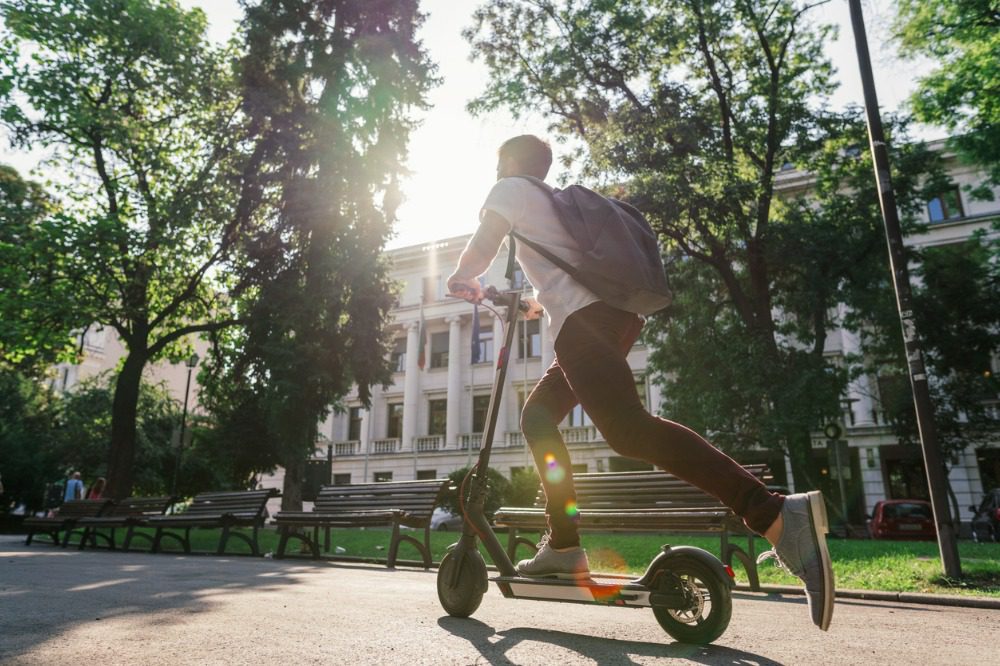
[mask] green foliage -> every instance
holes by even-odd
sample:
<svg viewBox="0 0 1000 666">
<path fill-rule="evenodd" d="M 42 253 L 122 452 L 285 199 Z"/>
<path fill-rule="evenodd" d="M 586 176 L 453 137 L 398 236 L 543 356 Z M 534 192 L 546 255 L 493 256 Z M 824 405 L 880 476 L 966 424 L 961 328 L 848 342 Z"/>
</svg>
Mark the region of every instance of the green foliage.
<svg viewBox="0 0 1000 666">
<path fill-rule="evenodd" d="M 833 87 L 832 68 L 822 51 L 832 28 L 810 24 L 808 11 L 792 1 L 773 2 L 766 11 L 743 1 L 637 2 L 591 3 L 495 0 L 476 12 L 474 27 L 465 33 L 492 74 L 482 95 L 470 105 L 474 111 L 506 106 L 513 110 L 542 109 L 549 113 L 560 139 L 578 145 L 584 174 L 639 207 L 666 244 L 669 276 L 679 301 L 650 327 L 646 338 L 655 350 L 650 365 L 663 374 L 668 412 L 729 446 L 760 445 L 797 452 L 792 461 L 797 467 L 807 456 L 810 429 L 839 410 L 838 399 L 847 377 L 829 366 L 821 351 L 834 294 L 805 293 L 808 275 L 801 274 L 809 257 L 789 253 L 794 242 L 810 238 L 804 228 L 792 233 L 776 206 L 775 175 L 784 163 L 803 165 L 823 146 L 841 119 L 826 108 L 825 99 Z M 778 305 L 797 306 L 777 317 Z"/>
<path fill-rule="evenodd" d="M 297 506 L 304 462 L 315 446 L 317 425 L 355 383 L 362 403 L 369 404 L 371 386 L 389 381 L 387 362 L 387 325 L 393 300 L 383 251 L 399 201 L 396 184 L 412 123 L 405 111 L 423 105 L 432 70 L 414 32 L 422 20 L 415 1 L 389 3 L 353 1 L 344 3 L 266 0 L 248 7 L 245 28 L 248 51 L 239 63 L 244 93 L 243 109 L 256 156 L 268 174 L 267 205 L 255 216 L 253 228 L 240 239 L 241 260 L 236 270 L 239 283 L 233 294 L 245 326 L 219 337 L 208 377 L 210 406 L 228 433 L 239 428 L 240 414 L 254 413 L 261 432 L 255 439 L 268 462 L 280 459 L 286 470 L 283 507 Z"/>
<path fill-rule="evenodd" d="M 69 330 L 73 322 L 72 310 L 63 285 L 49 279 L 51 266 L 46 263 L 47 239 L 45 220 L 57 210 L 55 203 L 39 183 L 24 180 L 12 167 L 0 165 L 0 364 L 37 376 L 56 360 L 69 360 L 73 352 Z M 36 315 L 38 310 L 45 310 L 50 315 L 40 321 Z M 25 320 L 34 322 L 36 326 L 23 326 Z"/>
<path fill-rule="evenodd" d="M 59 478 L 59 462 L 51 450 L 53 427 L 53 413 L 52 396 L 39 383 L 16 372 L 3 369 L 0 373 L 0 471 L 3 483 L 3 493 L 0 497 L 0 511 L 5 511 L 12 502 L 25 502 L 29 507 L 42 508 L 45 485 Z"/>
<path fill-rule="evenodd" d="M 223 294 L 229 278 L 224 268 L 236 234 L 254 206 L 254 191 L 247 187 L 241 160 L 237 89 L 228 51 L 210 46 L 205 37 L 206 20 L 201 10 L 184 11 L 175 0 L 64 0 L 57 2 L 6 0 L 0 6 L 5 29 L 0 36 L 0 118 L 20 148 L 55 147 L 52 163 L 64 176 L 55 188 L 61 208 L 35 225 L 39 242 L 24 247 L 18 264 L 37 262 L 41 278 L 18 292 L 0 292 L 0 301 L 10 298 L 30 304 L 0 342 L 7 354 L 16 353 L 19 343 L 27 346 L 23 354 L 37 353 L 33 331 L 53 330 L 62 335 L 94 323 L 115 328 L 129 353 L 116 381 L 109 469 L 109 494 L 120 497 L 131 490 L 136 441 L 136 409 L 143 366 L 150 361 L 183 354 L 186 335 L 220 329 L 232 323 Z"/>
<path fill-rule="evenodd" d="M 506 499 L 506 504 L 511 506 L 526 507 L 533 506 L 540 485 L 540 481 L 537 471 L 533 468 L 523 468 L 525 469 L 515 470 L 510 481 L 510 489 Z"/>
<path fill-rule="evenodd" d="M 1000 87 L 1000 5 L 994 0 L 899 0 L 895 31 L 903 55 L 929 57 L 934 63 L 933 71 L 921 77 L 910 101 L 917 118 L 923 122 L 944 126 L 953 136 L 951 144 L 973 162 L 988 167 L 994 183 L 1000 183 Z"/>
<path fill-rule="evenodd" d="M 487 473 L 488 492 L 484 506 L 484 514 L 491 520 L 496 511 L 502 506 L 509 504 L 512 489 L 511 482 L 497 470 L 493 468 L 488 468 Z M 452 472 L 447 476 L 455 490 L 448 490 L 444 494 L 440 505 L 446 508 L 456 515 L 462 515 L 464 502 L 460 497 L 463 487 L 467 495 L 471 482 L 470 467 L 465 467 Z"/>
<path fill-rule="evenodd" d="M 11 501 L 25 501 L 30 508 L 37 509 L 43 506 L 43 491 L 47 484 L 64 479 L 70 470 L 80 471 L 88 488 L 98 477 L 107 476 L 107 464 L 110 445 L 113 392 L 106 376 L 84 381 L 65 394 L 54 395 L 38 381 L 11 371 L 0 373 L 0 456 L 5 491 L 3 507 Z M 163 387 L 143 383 L 140 390 L 135 483 L 136 494 L 164 494 L 170 489 L 176 450 L 170 446 L 171 438 L 180 421 L 180 408 Z M 203 491 L 219 487 L 214 479 L 197 488 Z"/>
</svg>

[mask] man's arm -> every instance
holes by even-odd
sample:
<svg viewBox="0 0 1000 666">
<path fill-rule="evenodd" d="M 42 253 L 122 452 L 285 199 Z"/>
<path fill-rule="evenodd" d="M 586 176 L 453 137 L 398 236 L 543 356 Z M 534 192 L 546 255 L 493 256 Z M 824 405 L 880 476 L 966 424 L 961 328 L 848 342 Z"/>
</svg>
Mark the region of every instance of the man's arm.
<svg viewBox="0 0 1000 666">
<path fill-rule="evenodd" d="M 489 209 L 485 209 L 478 229 L 468 243 L 459 260 L 457 268 L 447 281 L 449 292 L 472 302 L 482 302 L 482 290 L 477 278 L 487 269 L 497 253 L 505 235 L 510 231 L 511 225 L 499 214 Z"/>
</svg>

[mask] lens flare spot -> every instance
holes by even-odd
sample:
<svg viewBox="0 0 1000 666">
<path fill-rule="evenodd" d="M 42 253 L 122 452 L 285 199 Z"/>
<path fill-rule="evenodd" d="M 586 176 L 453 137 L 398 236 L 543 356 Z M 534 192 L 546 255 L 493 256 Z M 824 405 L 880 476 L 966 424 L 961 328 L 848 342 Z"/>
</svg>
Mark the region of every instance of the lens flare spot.
<svg viewBox="0 0 1000 666">
<path fill-rule="evenodd" d="M 554 455 L 550 453 L 546 454 L 544 459 L 545 463 L 548 468 L 553 468 L 558 466 L 557 462 Z"/>
<path fill-rule="evenodd" d="M 546 471 L 546 480 L 550 483 L 556 484 L 564 480 L 565 476 L 565 472 L 562 467 L 557 465 L 552 467 Z"/>
<path fill-rule="evenodd" d="M 566 504 L 565 509 L 566 515 L 572 518 L 577 518 L 579 515 L 579 510 L 576 502 L 572 500 L 568 500 Z"/>
</svg>

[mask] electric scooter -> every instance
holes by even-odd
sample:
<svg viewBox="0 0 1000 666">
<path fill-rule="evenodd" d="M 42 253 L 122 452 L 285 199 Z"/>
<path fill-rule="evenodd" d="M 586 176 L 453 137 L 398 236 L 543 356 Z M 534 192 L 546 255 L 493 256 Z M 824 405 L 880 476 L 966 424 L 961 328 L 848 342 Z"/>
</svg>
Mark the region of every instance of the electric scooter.
<svg viewBox="0 0 1000 666">
<path fill-rule="evenodd" d="M 731 591 L 735 585 L 732 572 L 708 551 L 688 546 L 662 546 L 640 578 L 627 581 L 597 574 L 584 581 L 520 576 L 484 515 L 484 503 L 488 492 L 487 474 L 499 408 L 500 396 L 505 380 L 517 315 L 528 308 L 517 292 L 501 292 L 489 286 L 483 293 L 495 306 L 506 307 L 504 343 L 498 355 L 494 382 L 478 461 L 459 490 L 464 516 L 464 526 L 460 541 L 450 546 L 440 565 L 437 576 L 437 592 L 442 607 L 451 616 L 468 617 L 476 611 L 491 581 L 496 583 L 504 597 L 510 598 L 607 605 L 626 608 L 651 608 L 657 621 L 670 636 L 684 643 L 707 644 L 719 637 L 729 625 L 732 608 Z M 485 561 L 477 546 L 480 539 L 499 574 L 489 579 Z"/>
</svg>

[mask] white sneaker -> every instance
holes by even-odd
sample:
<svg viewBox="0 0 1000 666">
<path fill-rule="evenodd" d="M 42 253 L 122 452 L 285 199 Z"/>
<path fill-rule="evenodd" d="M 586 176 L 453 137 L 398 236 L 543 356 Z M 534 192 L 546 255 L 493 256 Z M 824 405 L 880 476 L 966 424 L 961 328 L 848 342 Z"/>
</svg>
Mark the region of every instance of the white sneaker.
<svg viewBox="0 0 1000 666">
<path fill-rule="evenodd" d="M 572 548 L 555 550 L 549 544 L 550 536 L 547 532 L 542 537 L 537 547 L 538 551 L 533 558 L 519 561 L 516 567 L 517 572 L 523 576 L 575 580 L 586 579 L 590 577 L 589 564 L 585 550 L 579 546 Z"/>
</svg>

